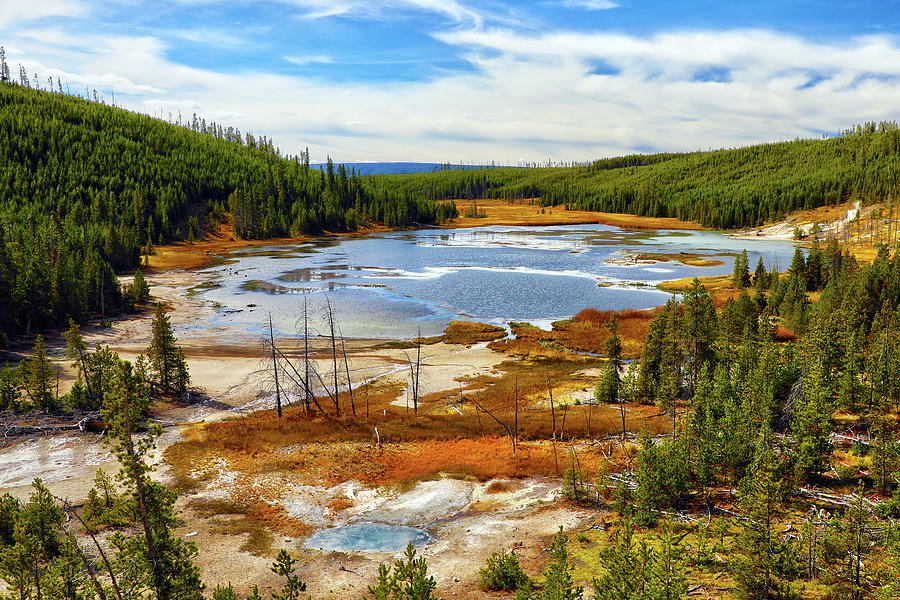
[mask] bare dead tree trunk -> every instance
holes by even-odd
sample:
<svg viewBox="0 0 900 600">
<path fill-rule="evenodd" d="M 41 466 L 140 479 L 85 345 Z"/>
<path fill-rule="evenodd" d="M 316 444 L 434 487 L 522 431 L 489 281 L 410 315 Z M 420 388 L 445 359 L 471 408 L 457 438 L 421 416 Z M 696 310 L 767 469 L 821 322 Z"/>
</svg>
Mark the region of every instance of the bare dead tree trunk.
<svg viewBox="0 0 900 600">
<path fill-rule="evenodd" d="M 310 372 L 309 353 L 308 342 L 309 338 L 308 319 L 308 299 L 305 293 L 304 296 L 303 316 L 304 320 L 304 354 L 305 376 L 303 380 L 305 384 L 304 408 L 308 413 L 311 409 L 311 401 L 314 396 L 310 397 L 310 389 L 308 383 L 310 379 Z"/>
<path fill-rule="evenodd" d="M 417 353 L 415 376 L 414 393 L 414 414 L 417 414 L 417 407 L 419 395 L 419 389 L 421 357 L 421 329 L 418 327 L 417 332 L 418 336 L 416 341 Z"/>
<path fill-rule="evenodd" d="M 547 369 L 547 384 L 550 403 L 551 411 L 552 423 L 553 431 L 552 435 L 554 440 L 556 440 L 556 424 L 554 403 L 553 398 L 552 391 L 552 387 L 550 378 L 549 369 Z"/>
<path fill-rule="evenodd" d="M 586 433 L 587 437 L 590 438 L 591 436 L 591 421 L 593 405 L 592 403 L 587 405 Z"/>
<path fill-rule="evenodd" d="M 282 418 L 282 409 L 280 393 L 280 387 L 278 373 L 278 366 L 275 345 L 271 312 L 269 312 L 269 333 L 271 352 L 272 365 L 274 376 L 276 396 L 276 400 L 277 412 L 279 419 Z"/>
<path fill-rule="evenodd" d="M 479 409 L 484 412 L 500 425 L 504 428 L 511 443 L 513 445 L 514 453 L 515 455 L 515 445 L 514 440 L 513 433 L 508 425 L 507 425 L 498 418 L 490 411 L 478 403 L 477 398 L 477 392 L 474 400 L 473 401 L 477 409 Z"/>
<path fill-rule="evenodd" d="M 478 403 L 474 402 L 476 416 L 481 434 L 482 438 L 485 436 L 484 427 L 481 418 Z M 461 398 L 462 396 L 462 392 L 460 392 Z M 477 398 L 477 391 L 476 396 Z"/>
<path fill-rule="evenodd" d="M 514 416 L 514 425 L 515 431 L 513 448 L 515 456 L 517 450 L 518 438 L 518 376 L 516 376 L 515 381 L 514 404 L 515 411 Z"/>
<path fill-rule="evenodd" d="M 309 381 L 304 379 L 299 373 L 296 368 L 284 354 L 281 350 L 276 347 L 276 351 L 295 374 L 296 378 L 292 377 L 290 373 L 286 373 L 289 378 L 293 380 L 294 384 L 303 388 L 307 397 L 312 397 L 312 402 L 324 416 L 328 417 L 327 413 L 319 403 L 315 396 L 311 391 Z M 323 385 L 324 390 L 330 394 L 329 390 Z"/>
<path fill-rule="evenodd" d="M 334 392 L 333 401 L 335 405 L 336 415 L 338 418 L 341 416 L 340 411 L 339 397 L 338 376 L 335 330 L 335 324 L 333 310 L 329 299 L 326 294 L 326 315 L 330 331 L 330 335 L 333 357 L 333 368 Z"/>
<path fill-rule="evenodd" d="M 549 369 L 547 369 L 547 382 L 551 411 L 553 432 L 552 433 L 552 446 L 554 455 L 555 471 L 557 476 L 559 476 L 559 467 L 556 438 L 556 424 L 554 403 L 552 393 L 552 388 L 550 378 Z"/>
<path fill-rule="evenodd" d="M 567 416 L 568 404 L 563 404 L 563 418 L 561 423 L 560 432 L 560 438 L 564 437 L 565 426 L 566 416 Z"/>
<path fill-rule="evenodd" d="M 355 408 L 353 389 L 349 367 L 348 359 L 345 347 L 344 339 L 341 333 L 341 339 L 342 351 L 347 380 L 348 389 L 353 417 L 355 420 L 357 416 Z"/>
</svg>

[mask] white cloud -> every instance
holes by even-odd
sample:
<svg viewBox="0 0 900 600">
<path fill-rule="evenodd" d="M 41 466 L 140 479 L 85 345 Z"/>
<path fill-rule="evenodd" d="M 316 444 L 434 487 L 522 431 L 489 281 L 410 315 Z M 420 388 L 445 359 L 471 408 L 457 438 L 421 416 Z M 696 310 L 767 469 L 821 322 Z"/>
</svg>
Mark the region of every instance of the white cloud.
<svg viewBox="0 0 900 600">
<path fill-rule="evenodd" d="M 327 55 L 286 55 L 281 58 L 291 63 L 299 66 L 303 66 L 311 64 L 330 64 L 334 63 L 334 59 Z"/>
<path fill-rule="evenodd" d="M 182 40 L 210 47 L 215 47 L 225 49 L 234 49 L 243 47 L 248 43 L 247 39 L 233 32 L 214 28 L 202 27 L 190 29 L 172 29 L 165 31 L 166 37 Z"/>
<path fill-rule="evenodd" d="M 456 48 L 474 65 L 472 72 L 448 72 L 424 82 L 327 82 L 320 79 L 253 72 L 214 72 L 171 62 L 164 42 L 152 37 L 84 36 L 59 29 L 17 29 L 9 43 L 19 51 L 8 59 L 13 66 L 20 61 L 43 78 L 54 72 L 48 65 L 65 66 L 61 79 L 109 92 L 114 88 L 118 102 L 144 112 L 193 114 L 273 137 L 283 150 L 294 153 L 309 145 L 314 159 L 332 155 L 336 160 L 533 161 L 568 158 L 581 160 L 644 150 L 696 150 L 815 135 L 818 130 L 836 132 L 858 122 L 900 118 L 900 46 L 892 36 L 839 39 L 828 43 L 762 30 L 673 32 L 649 36 L 564 32 L 530 35 L 507 29 L 478 30 L 471 27 L 435 36 Z M 326 55 L 285 56 L 300 65 L 330 60 Z"/>
<path fill-rule="evenodd" d="M 573 8 L 582 8 L 590 10 L 607 10 L 617 8 L 619 4 L 611 0 L 562 0 L 560 3 L 561 5 Z"/>
<path fill-rule="evenodd" d="M 489 14 L 469 7 L 455 0 L 281 0 L 288 4 L 306 10 L 300 16 L 305 19 L 318 19 L 336 16 L 346 16 L 358 18 L 383 18 L 396 15 L 398 11 L 416 10 L 441 15 L 457 23 L 471 23 L 480 27 L 485 19 L 490 17 Z"/>
<path fill-rule="evenodd" d="M 24 0 L 0 0 L 0 16 L 5 27 L 17 22 L 32 21 L 50 17 L 70 17 L 79 16 L 87 12 L 87 7 L 85 2 L 81 0 L 41 0 L 37 2 L 28 2 Z"/>
</svg>

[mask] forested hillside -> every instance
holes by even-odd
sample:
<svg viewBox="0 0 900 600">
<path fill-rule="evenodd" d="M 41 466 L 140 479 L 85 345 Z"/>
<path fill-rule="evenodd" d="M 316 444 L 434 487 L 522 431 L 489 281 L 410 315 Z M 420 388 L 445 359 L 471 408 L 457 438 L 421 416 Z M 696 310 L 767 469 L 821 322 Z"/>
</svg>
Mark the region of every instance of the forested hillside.
<svg viewBox="0 0 900 600">
<path fill-rule="evenodd" d="M 750 227 L 785 217 L 793 211 L 837 203 L 848 196 L 867 202 L 900 196 L 900 129 L 895 122 L 857 127 L 836 138 L 824 140 L 801 140 L 726 150 L 680 154 L 636 155 L 595 161 L 586 166 L 527 169 L 503 168 L 474 171 L 449 171 L 377 178 L 383 185 L 432 199 L 458 198 L 538 199 L 543 206 L 563 204 L 580 209 L 692 220 L 714 228 Z"/>
<path fill-rule="evenodd" d="M 155 244 L 198 236 L 204 226 L 230 216 L 236 235 L 249 239 L 291 234 L 349 231 L 369 221 L 394 226 L 441 222 L 457 213 L 453 203 L 437 204 L 372 184 L 339 166 L 321 170 L 309 168 L 308 157 L 283 158 L 270 141 L 195 118 L 185 127 L 74 97 L 6 83 L 0 85 L 0 348 L 8 336 L 64 323 L 71 317 L 80 322 L 92 314 L 118 312 L 126 303 L 113 272 L 137 267 L 142 251 Z"/>
</svg>

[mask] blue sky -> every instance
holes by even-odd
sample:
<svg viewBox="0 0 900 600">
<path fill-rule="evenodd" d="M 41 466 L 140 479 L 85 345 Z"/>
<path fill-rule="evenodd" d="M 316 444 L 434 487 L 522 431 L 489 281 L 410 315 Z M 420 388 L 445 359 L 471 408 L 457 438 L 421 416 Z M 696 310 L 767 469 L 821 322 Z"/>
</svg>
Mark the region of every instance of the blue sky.
<svg viewBox="0 0 900 600">
<path fill-rule="evenodd" d="M 832 134 L 861 121 L 900 119 L 900 0 L 803 0 L 772 2 L 609 0 L 536 0 L 519 2 L 451 0 L 35 0 L 0 0 L 0 39 L 15 73 L 20 63 L 42 79 L 59 77 L 74 90 L 96 89 L 126 107 L 163 116 L 194 113 L 274 138 L 286 153 L 309 147 L 314 161 L 330 155 L 340 162 L 390 160 L 517 163 L 521 161 L 582 160 L 633 152 L 694 150 Z"/>
</svg>

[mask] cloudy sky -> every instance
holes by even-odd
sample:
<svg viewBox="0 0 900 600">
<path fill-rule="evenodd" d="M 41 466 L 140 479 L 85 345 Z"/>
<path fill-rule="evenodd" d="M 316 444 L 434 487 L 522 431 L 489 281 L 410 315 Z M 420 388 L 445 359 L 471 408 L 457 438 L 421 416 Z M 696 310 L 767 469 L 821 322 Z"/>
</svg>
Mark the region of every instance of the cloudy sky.
<svg viewBox="0 0 900 600">
<path fill-rule="evenodd" d="M 314 161 L 330 155 L 339 161 L 448 161 L 452 162 L 582 160 L 625 153 L 705 149 L 834 134 L 858 122 L 900 119 L 900 0 L 735 0 L 378 0 L 0 0 L 0 39 L 14 75 L 20 63 L 42 80 L 59 77 L 74 94 L 96 89 L 107 99 L 138 111 L 165 116 L 194 114 L 274 138 L 284 152 L 295 153 L 308 146 Z"/>
</svg>

